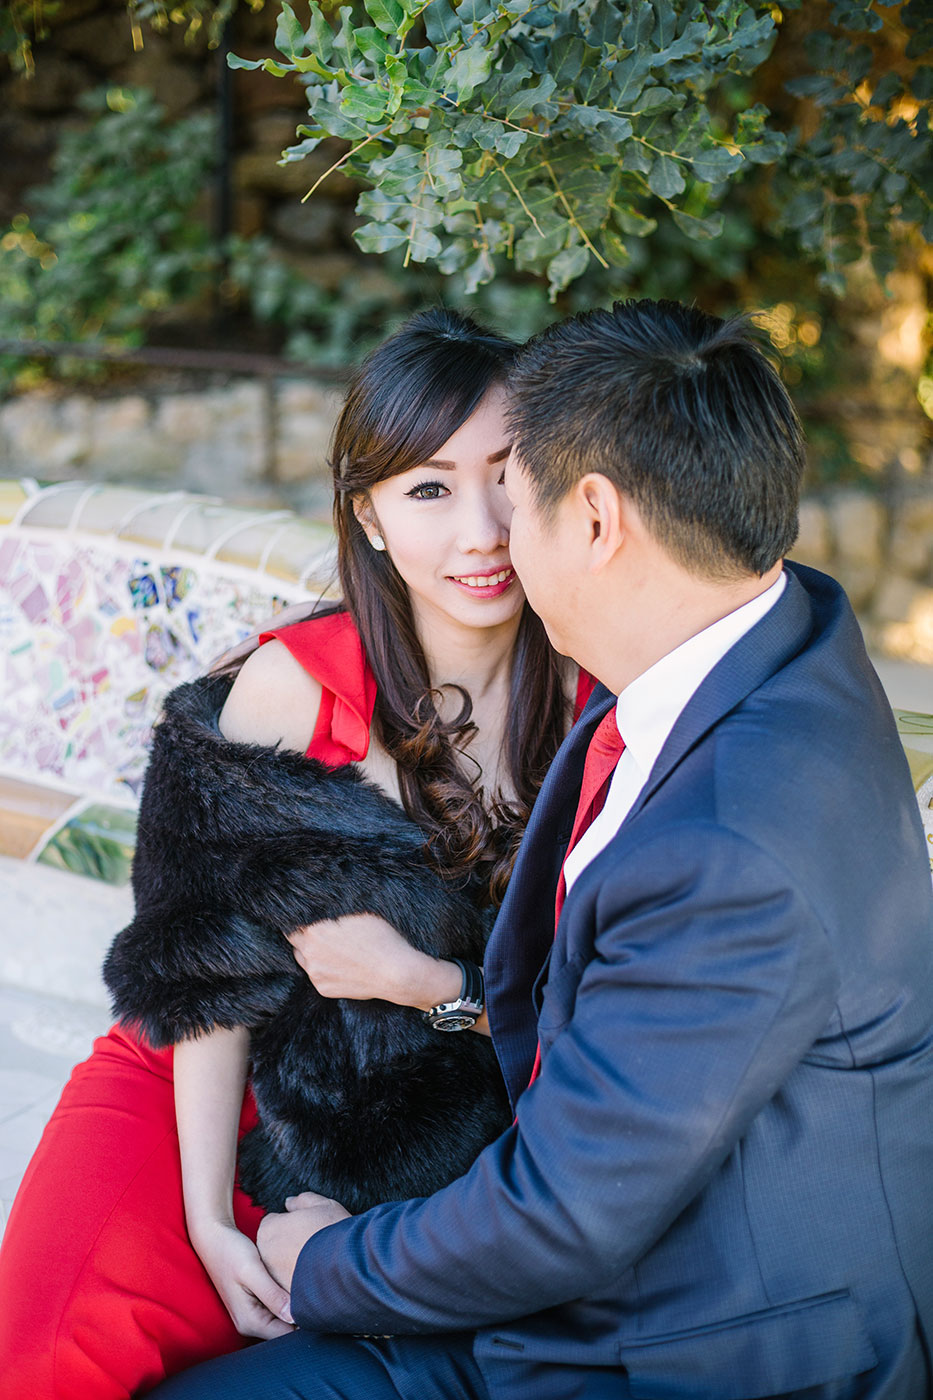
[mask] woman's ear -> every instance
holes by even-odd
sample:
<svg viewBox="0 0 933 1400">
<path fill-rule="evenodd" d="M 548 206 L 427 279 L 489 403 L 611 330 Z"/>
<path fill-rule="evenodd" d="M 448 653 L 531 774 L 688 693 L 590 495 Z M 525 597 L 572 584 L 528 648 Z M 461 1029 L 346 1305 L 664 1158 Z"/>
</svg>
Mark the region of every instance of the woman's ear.
<svg viewBox="0 0 933 1400">
<path fill-rule="evenodd" d="M 352 507 L 355 515 L 362 528 L 367 532 L 377 528 L 371 501 L 368 492 L 356 492 L 352 498 Z"/>
<path fill-rule="evenodd" d="M 360 492 L 353 497 L 353 509 L 357 519 L 373 548 L 380 552 L 384 551 L 386 547 L 368 493 Z"/>
</svg>

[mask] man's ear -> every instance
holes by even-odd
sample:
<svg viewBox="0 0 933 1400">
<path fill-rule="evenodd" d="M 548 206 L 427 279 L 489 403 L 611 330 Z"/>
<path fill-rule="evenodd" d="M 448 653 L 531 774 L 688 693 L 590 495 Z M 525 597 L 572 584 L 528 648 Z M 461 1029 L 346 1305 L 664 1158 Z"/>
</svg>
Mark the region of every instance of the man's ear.
<svg viewBox="0 0 933 1400">
<path fill-rule="evenodd" d="M 589 473 L 579 480 L 575 489 L 589 533 L 589 561 L 592 572 L 599 572 L 610 563 L 624 543 L 628 527 L 627 501 L 610 479 L 601 473 Z"/>
</svg>

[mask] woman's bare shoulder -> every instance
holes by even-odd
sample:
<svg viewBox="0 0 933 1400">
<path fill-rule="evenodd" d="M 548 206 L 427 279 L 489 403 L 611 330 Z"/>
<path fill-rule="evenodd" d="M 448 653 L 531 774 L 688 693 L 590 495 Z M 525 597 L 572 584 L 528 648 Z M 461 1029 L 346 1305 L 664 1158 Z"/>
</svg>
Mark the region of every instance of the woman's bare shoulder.
<svg viewBox="0 0 933 1400">
<path fill-rule="evenodd" d="M 282 642 L 274 639 L 256 649 L 244 663 L 225 702 L 219 721 L 221 731 L 226 738 L 235 741 L 279 746 L 304 754 L 307 750 L 314 731 L 321 703 L 322 686 L 295 658 Z"/>
</svg>

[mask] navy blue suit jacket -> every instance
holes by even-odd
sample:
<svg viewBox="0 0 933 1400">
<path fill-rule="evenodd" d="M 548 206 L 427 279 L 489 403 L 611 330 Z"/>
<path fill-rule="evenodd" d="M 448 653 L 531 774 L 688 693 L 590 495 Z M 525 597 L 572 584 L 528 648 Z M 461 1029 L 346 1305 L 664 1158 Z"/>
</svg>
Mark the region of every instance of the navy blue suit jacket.
<svg viewBox="0 0 933 1400">
<path fill-rule="evenodd" d="M 775 607 L 716 666 L 685 708 L 619 834 L 575 881 L 553 939 L 553 892 L 572 821 L 588 737 L 614 698 L 598 689 L 558 756 L 540 794 L 486 957 L 489 1019 L 518 1120 L 459 1181 L 427 1200 L 389 1204 L 320 1232 L 301 1251 L 291 1304 L 300 1325 L 323 1331 L 410 1333 L 477 1328 L 475 1350 L 492 1396 L 506 1400 L 611 1393 L 586 1388 L 594 1374 L 641 1400 L 740 1400 L 805 1391 L 829 1397 L 903 1395 L 889 1384 L 910 1348 L 933 1339 L 933 905 L 919 814 L 893 720 L 843 593 L 825 576 L 791 565 L 787 588 Z M 539 1036 L 543 1070 L 524 1093 Z"/>
</svg>

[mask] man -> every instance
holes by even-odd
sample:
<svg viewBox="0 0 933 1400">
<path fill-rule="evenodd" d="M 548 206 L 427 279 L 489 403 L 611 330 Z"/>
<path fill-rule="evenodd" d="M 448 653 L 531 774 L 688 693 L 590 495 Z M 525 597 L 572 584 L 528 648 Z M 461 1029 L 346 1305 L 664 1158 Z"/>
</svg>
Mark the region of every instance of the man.
<svg viewBox="0 0 933 1400">
<path fill-rule="evenodd" d="M 636 1397 L 640 1400 L 747 1400 L 778 1395 L 823 1400 L 920 1400 L 930 1393 L 933 1307 L 933 905 L 918 813 L 895 726 L 842 591 L 827 577 L 780 561 L 793 542 L 803 454 L 798 422 L 778 378 L 744 327 L 672 303 L 635 302 L 588 314 L 544 332 L 522 354 L 512 382 L 511 558 L 554 643 L 602 681 L 542 787 L 486 957 L 487 1007 L 496 1049 L 516 1107 L 516 1122 L 459 1181 L 429 1199 L 385 1205 L 356 1218 L 313 1196 L 264 1224 L 259 1243 L 271 1270 L 291 1285 L 293 1316 L 305 1331 L 204 1368 L 208 1390 L 171 1382 L 164 1395 L 325 1396 L 490 1397 L 494 1400 Z"/>
</svg>

